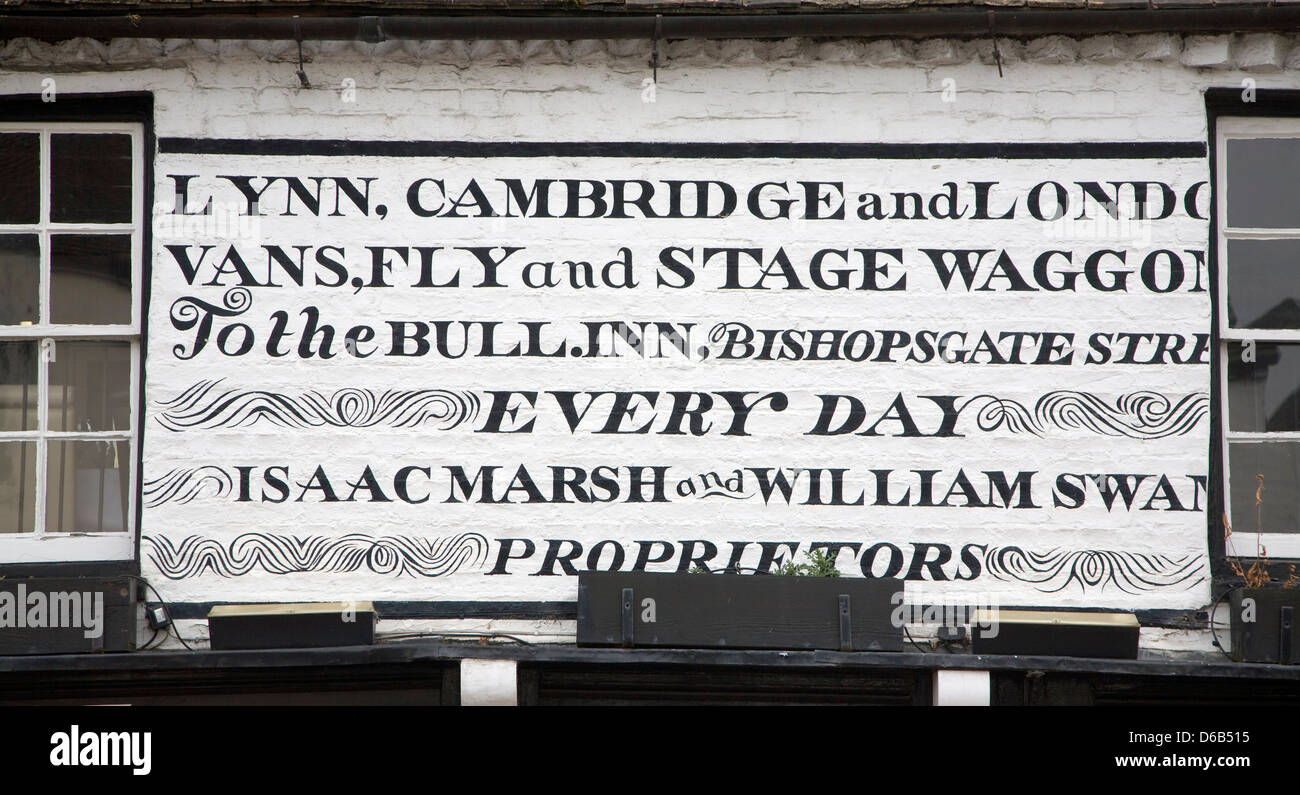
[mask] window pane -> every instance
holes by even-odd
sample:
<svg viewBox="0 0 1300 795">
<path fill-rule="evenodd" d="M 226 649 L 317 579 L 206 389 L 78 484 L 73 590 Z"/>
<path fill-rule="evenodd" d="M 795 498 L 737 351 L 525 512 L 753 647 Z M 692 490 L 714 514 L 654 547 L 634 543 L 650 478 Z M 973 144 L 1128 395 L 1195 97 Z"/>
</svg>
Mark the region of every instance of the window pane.
<svg viewBox="0 0 1300 795">
<path fill-rule="evenodd" d="M 34 532 L 35 516 L 36 443 L 32 442 L 0 442 L 0 533 Z"/>
<path fill-rule="evenodd" d="M 53 134 L 51 138 L 51 220 L 55 222 L 130 222 L 132 209 L 131 136 L 120 134 Z"/>
<path fill-rule="evenodd" d="M 3 181 L 4 189 L 0 191 L 0 223 L 13 224 L 30 224 L 39 222 L 39 154 L 40 136 L 34 133 L 0 134 L 0 177 Z"/>
<path fill-rule="evenodd" d="M 51 431 L 99 431 L 126 430 L 130 428 L 130 345 L 126 342 L 100 342 L 58 341 L 55 345 L 55 362 L 50 365 L 49 384 L 48 426 Z"/>
<path fill-rule="evenodd" d="M 1231 328 L 1300 329 L 1300 240 L 1229 240 L 1228 245 L 1228 321 Z"/>
<path fill-rule="evenodd" d="M 1294 186 L 1300 183 L 1300 138 L 1275 138 L 1271 139 L 1232 139 L 1227 141 L 1227 224 L 1232 227 L 1252 227 L 1267 228 L 1300 227 L 1300 203 L 1293 199 Z"/>
<path fill-rule="evenodd" d="M 1231 523 L 1235 532 L 1300 532 L 1300 524 L 1297 520 L 1300 506 L 1300 491 L 1295 487 L 1300 481 L 1300 442 L 1268 442 L 1264 443 L 1233 443 L 1229 445 L 1229 470 L 1231 489 Z M 1257 474 L 1263 474 L 1264 488 L 1261 494 L 1258 520 L 1256 506 Z"/>
<path fill-rule="evenodd" d="M 37 377 L 37 342 L 0 342 L 0 431 L 24 431 L 37 429 Z"/>
<path fill-rule="evenodd" d="M 125 441 L 51 441 L 48 447 L 46 532 L 120 532 L 126 529 L 127 490 L 129 478 L 130 444 Z"/>
<path fill-rule="evenodd" d="M 51 278 L 50 301 L 51 323 L 111 324 L 129 324 L 131 320 L 131 237 L 124 235 L 56 235 L 51 237 Z"/>
<path fill-rule="evenodd" d="M 1227 344 L 1229 428 L 1233 431 L 1262 432 L 1300 431 L 1300 344 L 1257 342 L 1251 345 L 1234 342 Z"/>
<path fill-rule="evenodd" d="M 0 325 L 17 325 L 25 321 L 36 323 L 39 319 L 39 243 L 37 235 L 0 235 Z"/>
</svg>

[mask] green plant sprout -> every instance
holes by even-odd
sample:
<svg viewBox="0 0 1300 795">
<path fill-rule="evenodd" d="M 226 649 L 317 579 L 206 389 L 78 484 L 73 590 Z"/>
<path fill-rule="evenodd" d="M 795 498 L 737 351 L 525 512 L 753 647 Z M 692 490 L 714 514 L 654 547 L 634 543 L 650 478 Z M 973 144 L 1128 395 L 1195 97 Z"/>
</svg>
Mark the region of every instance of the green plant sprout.
<svg viewBox="0 0 1300 795">
<path fill-rule="evenodd" d="M 797 564 L 792 560 L 787 561 L 780 565 L 774 573 L 779 576 L 837 577 L 841 576 L 833 559 L 823 550 L 817 550 L 812 552 L 805 552 L 806 563 Z"/>
</svg>

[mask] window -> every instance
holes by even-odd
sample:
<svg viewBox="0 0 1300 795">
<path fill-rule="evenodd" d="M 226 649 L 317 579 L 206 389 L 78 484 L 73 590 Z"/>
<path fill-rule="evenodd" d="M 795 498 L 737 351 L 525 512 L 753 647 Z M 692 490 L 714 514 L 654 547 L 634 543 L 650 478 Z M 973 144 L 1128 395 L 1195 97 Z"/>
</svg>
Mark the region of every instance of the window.
<svg viewBox="0 0 1300 795">
<path fill-rule="evenodd" d="M 144 130 L 141 124 L 12 123 L 0 123 L 0 291 L 0 561 L 11 563 L 54 561 L 124 560 L 134 557 L 138 390 L 141 349 Z"/>
<path fill-rule="evenodd" d="M 1253 557 L 1261 545 L 1271 557 L 1300 558 L 1300 199 L 1300 118 L 1242 117 L 1221 116 L 1216 123 L 1216 237 L 1218 270 L 1217 315 L 1220 332 L 1219 368 L 1225 509 L 1233 530 L 1226 554 Z M 1262 477 L 1259 505 L 1255 497 Z"/>
</svg>

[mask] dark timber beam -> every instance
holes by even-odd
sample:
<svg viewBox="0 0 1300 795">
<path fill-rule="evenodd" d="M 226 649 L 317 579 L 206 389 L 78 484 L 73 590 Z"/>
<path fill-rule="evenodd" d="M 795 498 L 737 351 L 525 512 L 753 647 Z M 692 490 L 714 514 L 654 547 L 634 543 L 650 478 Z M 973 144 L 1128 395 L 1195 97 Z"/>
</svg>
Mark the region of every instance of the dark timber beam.
<svg viewBox="0 0 1300 795">
<path fill-rule="evenodd" d="M 905 12 L 627 15 L 608 12 L 600 14 L 481 16 L 285 16 L 141 14 L 102 16 L 53 15 L 46 13 L 0 15 L 0 39 L 27 37 L 50 40 L 73 38 L 172 38 L 382 42 L 389 40 L 453 40 L 654 39 L 674 39 L 708 38 L 727 39 L 803 37 L 847 38 L 922 37 L 1025 37 L 1051 34 L 1090 35 L 1109 33 L 1213 33 L 1300 30 L 1300 6 L 1220 5 L 1201 9 L 1125 9 L 928 10 Z"/>
</svg>

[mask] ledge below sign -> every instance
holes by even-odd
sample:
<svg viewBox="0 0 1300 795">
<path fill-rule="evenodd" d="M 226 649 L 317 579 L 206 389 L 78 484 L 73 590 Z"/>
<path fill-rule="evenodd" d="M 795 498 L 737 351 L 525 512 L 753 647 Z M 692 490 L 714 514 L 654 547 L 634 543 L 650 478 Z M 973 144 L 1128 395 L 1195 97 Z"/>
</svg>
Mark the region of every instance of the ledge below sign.
<svg viewBox="0 0 1300 795">
<path fill-rule="evenodd" d="M 892 597 L 903 589 L 902 581 L 892 579 L 828 578 L 750 575 L 584 573 L 579 578 L 577 643 L 581 646 L 597 646 L 874 651 L 902 651 L 902 628 L 891 625 Z"/>
</svg>

